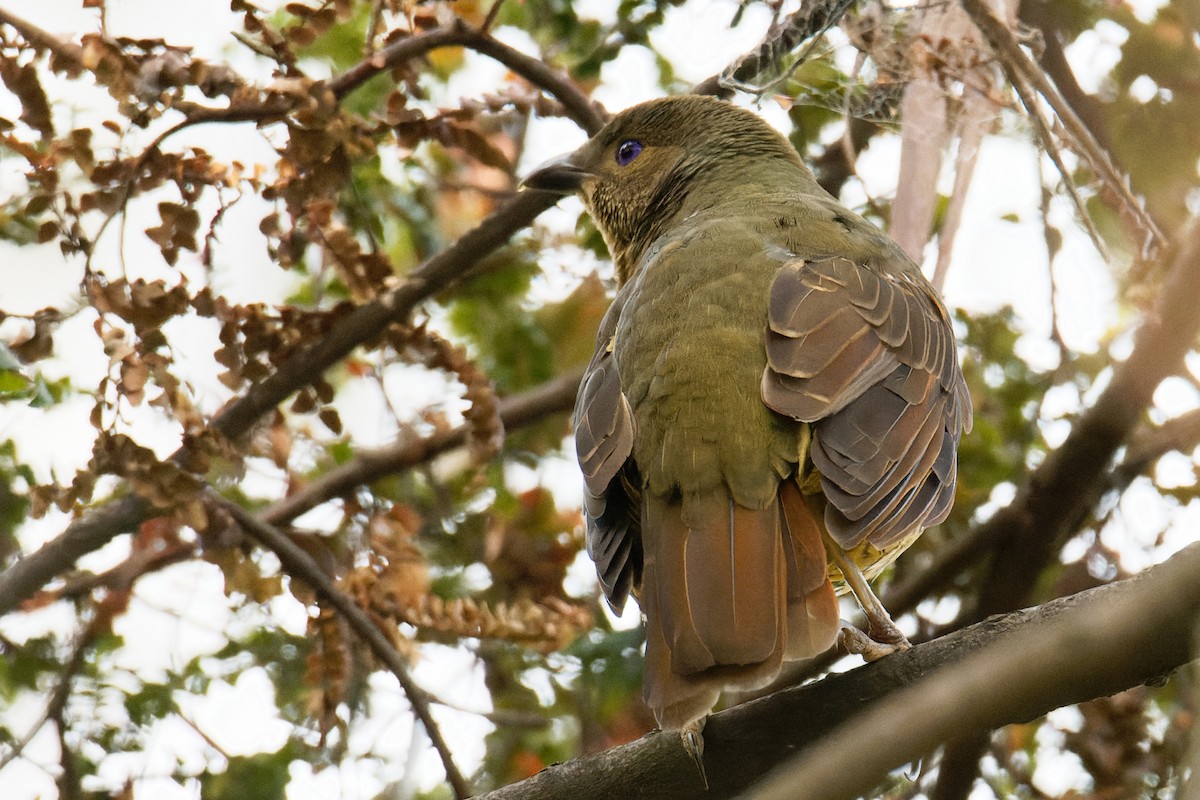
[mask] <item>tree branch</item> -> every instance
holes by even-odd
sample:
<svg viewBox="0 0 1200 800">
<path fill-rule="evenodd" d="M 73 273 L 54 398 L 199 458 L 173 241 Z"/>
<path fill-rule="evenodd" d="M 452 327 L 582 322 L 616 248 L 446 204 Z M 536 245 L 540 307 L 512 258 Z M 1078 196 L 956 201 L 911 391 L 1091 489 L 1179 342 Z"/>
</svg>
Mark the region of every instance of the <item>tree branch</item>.
<svg viewBox="0 0 1200 800">
<path fill-rule="evenodd" d="M 0 7 L 0 24 L 6 24 L 13 28 L 31 44 L 36 48 L 50 51 L 58 58 L 82 68 L 85 62 L 83 49 L 74 43 L 65 41 L 56 36 Z"/>
<path fill-rule="evenodd" d="M 456 429 L 424 438 L 401 438 L 392 444 L 375 450 L 360 451 L 355 457 L 327 473 L 298 491 L 274 504 L 258 516 L 266 524 L 278 525 L 285 524 L 311 509 L 358 486 L 373 482 L 384 476 L 429 460 L 438 455 L 465 444 L 467 427 L 461 426 Z M 548 414 L 568 411 L 572 408 L 583 370 L 575 370 L 519 395 L 502 399 L 499 405 L 499 415 L 505 431 L 512 431 L 541 420 Z"/>
<path fill-rule="evenodd" d="M 291 577 L 304 581 L 338 612 L 375 655 L 396 677 L 441 759 L 448 779 L 459 799 L 471 796 L 471 787 L 454 762 L 448 746 L 431 712 L 431 698 L 412 678 L 404 658 L 370 616 L 348 596 L 339 590 L 311 557 L 300 547 L 279 530 L 256 519 L 246 509 L 221 497 L 209 488 L 207 495 L 210 502 L 229 514 L 245 533 L 276 554 L 285 572 Z"/>
<path fill-rule="evenodd" d="M 597 132 L 607 120 L 607 114 L 566 76 L 553 69 L 542 61 L 528 56 L 497 40 L 484 30 L 472 28 L 459 18 L 449 27 L 425 32 L 404 38 L 375 53 L 330 82 L 329 87 L 340 100 L 371 77 L 398 64 L 403 63 L 437 48 L 449 46 L 463 46 L 490 57 L 556 98 L 563 106 L 570 118 L 591 135 Z"/>
<path fill-rule="evenodd" d="M 127 495 L 116 500 L 106 502 L 69 526 L 66 531 L 43 545 L 35 552 L 16 561 L 0 574 L 0 616 L 13 610 L 23 601 L 31 596 L 57 575 L 68 569 L 82 556 L 98 549 L 120 534 L 132 530 L 151 513 L 150 505 L 135 495 Z"/>
<path fill-rule="evenodd" d="M 1049 620 L 1035 617 L 1012 627 L 1007 621 L 1033 612 L 1020 612 L 984 624 L 1003 622 L 1007 632 L 998 641 L 878 704 L 770 777 L 755 795 L 758 800 L 777 800 L 794 797 L 794 786 L 805 786 L 808 800 L 850 800 L 877 784 L 892 769 L 919 757 L 947 739 L 1041 716 L 1050 709 L 1105 695 L 1162 677 L 1191 659 L 1191 642 L 1200 604 L 1200 545 L 1192 545 L 1165 563 L 1137 577 L 1047 604 L 1063 608 Z"/>
<path fill-rule="evenodd" d="M 820 742 L 804 765 L 804 782 L 789 774 L 785 793 L 766 796 L 795 798 L 800 785 L 806 800 L 855 795 L 875 785 L 886 770 L 918 757 L 956 733 L 1029 720 L 1059 707 L 1107 695 L 1163 676 L 1191 659 L 1189 644 L 1200 602 L 1200 545 L 1194 545 L 1141 575 L 1029 609 L 993 618 L 882 660 L 713 715 L 705 729 L 705 766 L 711 789 L 703 795 L 694 765 L 674 734 L 652 733 L 635 742 L 548 768 L 531 778 L 482 796 L 488 800 L 587 800 L 611 797 L 720 800 L 736 795 L 801 748 Z M 853 718 L 846 733 L 829 734 Z M 907 711 L 897 712 L 892 703 L 903 703 Z"/>
</svg>

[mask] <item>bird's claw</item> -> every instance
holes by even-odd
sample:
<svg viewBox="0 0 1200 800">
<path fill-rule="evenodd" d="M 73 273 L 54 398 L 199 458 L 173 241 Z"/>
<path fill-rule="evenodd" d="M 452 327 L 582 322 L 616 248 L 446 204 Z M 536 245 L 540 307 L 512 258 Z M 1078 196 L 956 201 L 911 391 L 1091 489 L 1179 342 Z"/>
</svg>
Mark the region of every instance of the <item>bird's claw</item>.
<svg viewBox="0 0 1200 800">
<path fill-rule="evenodd" d="M 705 721 L 703 719 L 684 728 L 680 732 L 681 741 L 686 751 L 698 770 L 704 788 L 707 792 L 709 787 L 703 761 L 704 739 L 703 741 L 702 729 Z"/>
<path fill-rule="evenodd" d="M 860 655 L 869 663 L 891 654 L 912 648 L 910 642 L 898 630 L 893 628 L 895 637 L 886 633 L 877 638 L 869 635 L 858 628 L 848 624 L 843 624 L 840 633 L 840 640 L 842 645 L 848 653 Z"/>
</svg>

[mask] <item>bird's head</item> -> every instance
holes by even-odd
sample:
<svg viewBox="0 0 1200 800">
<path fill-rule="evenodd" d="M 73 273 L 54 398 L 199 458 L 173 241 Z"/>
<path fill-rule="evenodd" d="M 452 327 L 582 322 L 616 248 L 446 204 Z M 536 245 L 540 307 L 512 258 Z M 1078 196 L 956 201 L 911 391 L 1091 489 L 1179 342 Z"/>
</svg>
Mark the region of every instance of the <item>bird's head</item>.
<svg viewBox="0 0 1200 800">
<path fill-rule="evenodd" d="M 579 192 L 610 250 L 621 283 L 627 280 L 647 247 L 686 214 L 726 201 L 749 188 L 747 184 L 779 174 L 780 165 L 807 172 L 789 142 L 756 114 L 721 100 L 702 96 L 680 96 L 648 101 L 621 112 L 578 150 L 545 163 L 524 180 L 526 187 L 563 194 Z"/>
</svg>

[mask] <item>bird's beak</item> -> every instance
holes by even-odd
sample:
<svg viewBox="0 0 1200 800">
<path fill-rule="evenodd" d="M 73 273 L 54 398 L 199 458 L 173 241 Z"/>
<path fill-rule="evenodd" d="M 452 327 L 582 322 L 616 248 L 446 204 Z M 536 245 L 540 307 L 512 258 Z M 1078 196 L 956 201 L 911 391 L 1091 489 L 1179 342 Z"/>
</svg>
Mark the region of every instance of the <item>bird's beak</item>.
<svg viewBox="0 0 1200 800">
<path fill-rule="evenodd" d="M 594 174 L 577 165 L 574 160 L 576 153 L 571 153 L 553 159 L 539 166 L 523 180 L 522 185 L 532 189 L 554 192 L 560 194 L 571 194 L 579 190 L 586 179 Z"/>
</svg>

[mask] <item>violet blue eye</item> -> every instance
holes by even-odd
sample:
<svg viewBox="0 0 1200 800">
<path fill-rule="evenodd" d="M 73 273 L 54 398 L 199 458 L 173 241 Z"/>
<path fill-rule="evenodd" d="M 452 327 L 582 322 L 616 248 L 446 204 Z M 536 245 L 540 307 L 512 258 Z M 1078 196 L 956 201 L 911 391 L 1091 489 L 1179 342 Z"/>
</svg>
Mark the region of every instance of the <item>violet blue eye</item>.
<svg viewBox="0 0 1200 800">
<path fill-rule="evenodd" d="M 620 166 L 626 166 L 636 158 L 641 152 L 643 147 L 641 143 L 635 140 L 624 140 L 618 147 L 616 151 L 616 163 Z"/>
</svg>

